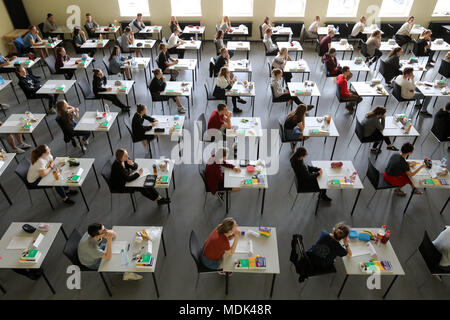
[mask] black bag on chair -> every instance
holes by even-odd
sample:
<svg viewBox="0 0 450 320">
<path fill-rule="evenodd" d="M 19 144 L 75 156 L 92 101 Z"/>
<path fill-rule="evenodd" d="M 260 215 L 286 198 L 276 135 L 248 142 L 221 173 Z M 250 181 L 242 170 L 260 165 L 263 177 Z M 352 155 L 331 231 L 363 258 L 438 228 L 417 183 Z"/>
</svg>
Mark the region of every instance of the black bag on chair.
<svg viewBox="0 0 450 320">
<path fill-rule="evenodd" d="M 313 267 L 307 255 L 303 245 L 303 239 L 302 235 L 298 234 L 294 234 L 292 238 L 291 244 L 291 248 L 290 261 L 294 264 L 296 271 L 299 275 L 299 279 L 297 280 L 301 283 L 308 278 L 309 275 L 313 274 Z"/>
</svg>

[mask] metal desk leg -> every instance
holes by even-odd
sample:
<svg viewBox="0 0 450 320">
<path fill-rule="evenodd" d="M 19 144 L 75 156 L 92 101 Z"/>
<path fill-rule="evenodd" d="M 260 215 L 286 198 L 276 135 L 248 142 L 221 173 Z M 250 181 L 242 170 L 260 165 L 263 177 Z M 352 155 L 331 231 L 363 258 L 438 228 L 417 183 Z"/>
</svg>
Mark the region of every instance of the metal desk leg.
<svg viewBox="0 0 450 320">
<path fill-rule="evenodd" d="M 102 272 L 99 272 L 101 278 L 110 297 L 112 297 L 112 294 L 110 288 L 109 288 Z"/>
<path fill-rule="evenodd" d="M 226 272 L 226 276 L 225 278 L 226 282 L 225 291 L 225 295 L 228 295 L 228 288 L 229 278 L 229 274 L 230 273 Z"/>
<path fill-rule="evenodd" d="M 12 205 L 12 202 L 6 192 L 1 184 L 0 185 L 0 189 L 4 195 L 10 205 Z"/>
<path fill-rule="evenodd" d="M 229 191 L 226 191 L 226 214 L 228 214 L 229 210 Z"/>
<path fill-rule="evenodd" d="M 52 292 L 54 294 L 56 293 L 53 287 L 46 276 L 43 269 L 42 270 L 42 275 L 45 281 Z"/>
<path fill-rule="evenodd" d="M 99 189 L 101 187 L 99 181 L 97 173 L 94 165 L 92 165 L 93 171 L 95 175 L 95 176 L 98 186 Z"/>
<path fill-rule="evenodd" d="M 14 91 L 14 86 L 13 82 L 10 83 L 11 87 L 11 88 L 16 98 L 18 103 L 20 104 L 20 101 L 15 90 Z M 9 72 L 8 75 L 9 77 Z"/>
<path fill-rule="evenodd" d="M 338 138 L 337 136 L 335 139 L 335 140 L 331 156 L 330 161 L 331 161 L 334 155 L 335 150 Z"/>
<path fill-rule="evenodd" d="M 252 112 L 252 117 L 254 117 L 254 107 L 255 97 L 252 96 L 251 98 Z"/>
<path fill-rule="evenodd" d="M 384 105 L 385 109 L 389 98 L 389 96 L 387 96 L 385 101 Z"/>
<path fill-rule="evenodd" d="M 415 188 L 413 188 L 411 192 L 411 194 L 408 201 L 406 206 L 403 212 L 403 214 L 405 214 L 409 205 L 414 194 Z"/>
<path fill-rule="evenodd" d="M 174 169 L 172 172 L 172 177 L 173 189 L 175 190 L 176 189 L 175 184 Z"/>
<path fill-rule="evenodd" d="M 82 190 L 82 188 L 80 185 L 79 189 L 82 196 L 82 197 L 87 209 L 87 211 L 90 211 L 89 207 L 86 200 L 85 196 Z"/>
<path fill-rule="evenodd" d="M 157 298 L 159 298 L 160 297 L 158 288 L 156 280 L 155 274 L 153 271 L 152 274 L 154 285 L 156 290 Z"/>
<path fill-rule="evenodd" d="M 0 289 L 5 295 L 7 292 L 1 284 L 0 285 Z"/>
<path fill-rule="evenodd" d="M 360 194 L 362 190 L 363 189 L 359 189 L 358 194 L 357 192 L 357 196 L 356 198 L 351 212 L 351 216 L 353 216 L 354 211 L 356 207 Z"/>
<path fill-rule="evenodd" d="M 271 286 L 270 297 L 272 297 L 273 293 L 274 285 L 276 277 L 276 274 L 273 274 L 272 282 Z"/>
<path fill-rule="evenodd" d="M 170 203 L 167 203 L 168 211 L 170 215 L 171 210 L 170 207 Z M 168 188 L 165 189 L 166 193 L 166 198 L 169 199 Z"/>
<path fill-rule="evenodd" d="M 52 132 L 47 121 L 46 117 L 45 115 L 44 120 L 45 122 L 50 134 L 52 138 L 53 141 L 54 138 Z"/>
<path fill-rule="evenodd" d="M 366 72 L 365 82 L 366 81 L 367 81 L 368 76 L 369 72 Z"/>
<path fill-rule="evenodd" d="M 315 211 L 315 216 L 317 216 L 318 210 L 320 200 L 320 196 L 319 194 L 317 201 Z"/>
<path fill-rule="evenodd" d="M 110 148 L 112 155 L 114 155 L 114 151 L 113 150 L 112 145 L 109 134 L 110 133 L 106 132 Z"/>
<path fill-rule="evenodd" d="M 60 229 L 67 243 L 68 238 L 66 233 L 63 227 L 63 226 L 62 224 Z"/>
<path fill-rule="evenodd" d="M 120 127 L 119 118 L 117 118 L 117 123 L 119 135 L 120 139 L 122 139 L 121 131 Z"/>
<path fill-rule="evenodd" d="M 317 103 L 315 112 L 315 116 L 317 116 L 318 109 L 319 103 L 319 98 L 320 98 L 318 95 L 317 99 Z"/>
<path fill-rule="evenodd" d="M 416 142 L 418 138 L 419 137 L 415 137 L 412 144 L 414 147 L 414 145 Z"/>
<path fill-rule="evenodd" d="M 164 252 L 165 257 L 166 255 L 166 250 L 164 238 L 163 231 L 161 235 L 162 239 L 162 243 Z"/>
<path fill-rule="evenodd" d="M 34 137 L 32 133 L 30 133 L 30 135 L 35 146 L 36 148 L 37 146 L 37 144 Z"/>
<path fill-rule="evenodd" d="M 440 215 L 442 215 L 446 207 L 450 200 L 450 195 L 443 207 L 440 212 Z"/>
<path fill-rule="evenodd" d="M 135 88 L 134 83 L 132 87 L 134 99 L 135 104 L 137 104 L 136 99 Z"/>
<path fill-rule="evenodd" d="M 262 203 L 261 212 L 261 216 L 263 215 L 264 209 L 265 200 L 266 188 L 263 189 Z"/>
<path fill-rule="evenodd" d="M 387 290 L 383 296 L 382 298 L 385 299 L 385 298 L 389 292 L 394 283 L 398 277 L 398 275 L 396 275 L 393 280 L 390 284 Z"/>
<path fill-rule="evenodd" d="M 337 296 L 339 298 L 345 285 L 347 280 L 349 276 L 348 274 L 347 274 L 341 287 Z"/>
</svg>

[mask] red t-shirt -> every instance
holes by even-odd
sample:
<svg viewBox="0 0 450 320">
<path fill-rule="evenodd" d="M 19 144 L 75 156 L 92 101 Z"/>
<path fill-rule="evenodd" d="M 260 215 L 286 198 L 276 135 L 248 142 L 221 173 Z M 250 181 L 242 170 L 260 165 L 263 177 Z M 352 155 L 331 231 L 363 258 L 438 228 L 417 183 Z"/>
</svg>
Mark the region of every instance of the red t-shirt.
<svg viewBox="0 0 450 320">
<path fill-rule="evenodd" d="M 218 110 L 214 110 L 212 113 L 208 122 L 208 128 L 206 129 L 215 129 L 220 130 L 224 121 L 224 116 L 219 114 L 219 112 Z"/>
<path fill-rule="evenodd" d="M 340 87 L 340 91 L 342 99 L 343 98 L 347 98 L 351 96 L 350 91 L 349 93 L 347 79 L 342 74 L 337 77 L 336 82 Z"/>
<path fill-rule="evenodd" d="M 208 238 L 205 242 L 203 249 L 203 256 L 210 260 L 217 261 L 221 260 L 226 250 L 229 250 L 230 248 L 229 242 L 227 238 L 224 234 L 219 234 L 216 228 L 211 233 Z"/>
</svg>

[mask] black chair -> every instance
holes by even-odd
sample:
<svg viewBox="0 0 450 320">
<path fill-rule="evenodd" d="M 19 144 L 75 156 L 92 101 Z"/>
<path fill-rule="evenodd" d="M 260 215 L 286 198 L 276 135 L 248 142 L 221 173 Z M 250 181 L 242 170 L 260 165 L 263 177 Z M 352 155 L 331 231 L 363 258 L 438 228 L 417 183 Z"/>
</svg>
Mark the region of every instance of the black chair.
<svg viewBox="0 0 450 320">
<path fill-rule="evenodd" d="M 43 100 L 39 95 L 33 94 L 32 94 L 28 91 L 26 89 L 22 83 L 20 81 L 18 84 L 21 89 L 23 92 L 27 100 L 28 110 L 30 110 L 30 100 L 40 100 L 45 114 L 49 113 L 48 112 L 48 111 Z"/>
<path fill-rule="evenodd" d="M 421 54 L 419 51 L 419 47 L 418 43 L 416 39 L 412 39 L 413 44 L 413 48 L 412 51 L 415 56 L 419 58 L 422 57 L 428 57 L 426 58 L 430 57 L 426 54 Z"/>
<path fill-rule="evenodd" d="M 363 128 L 360 122 L 356 116 L 356 120 L 355 131 L 352 136 L 347 147 L 347 150 L 350 145 L 352 140 L 355 135 L 357 136 L 361 144 L 360 145 L 354 157 L 355 158 L 359 151 L 361 147 L 364 143 L 372 143 L 377 141 L 369 140 L 363 136 Z"/>
<path fill-rule="evenodd" d="M 366 175 L 373 187 L 374 187 L 375 191 L 373 195 L 367 204 L 367 206 L 369 206 L 375 195 L 378 190 L 383 190 L 396 188 L 397 187 L 391 185 L 386 182 L 384 178 L 384 174 L 379 172 L 377 168 L 373 165 L 372 161 L 369 157 L 368 163 L 368 167 Z"/>
<path fill-rule="evenodd" d="M 260 39 L 263 40 L 264 36 L 263 38 L 262 28 L 262 24 L 260 24 L 259 27 Z"/>
<path fill-rule="evenodd" d="M 216 75 L 214 70 L 215 70 L 216 59 L 213 57 L 211 57 L 209 64 L 209 77 L 212 78 L 217 77 L 217 75 Z"/>
<path fill-rule="evenodd" d="M 190 253 L 196 265 L 197 269 L 197 276 L 195 288 L 197 288 L 199 278 L 200 274 L 210 273 L 220 271 L 222 270 L 218 269 L 220 270 L 215 270 L 207 268 L 203 265 L 201 261 L 201 257 L 203 252 L 203 249 L 199 242 L 197 237 L 194 231 L 192 230 L 190 235 L 189 246 Z"/>
<path fill-rule="evenodd" d="M 65 126 L 63 124 L 62 119 L 58 115 L 55 119 L 55 120 L 61 129 L 63 133 L 63 137 L 65 144 L 66 150 L 66 154 L 68 154 L 67 145 L 70 142 L 75 149 L 77 146 L 75 139 L 76 137 L 83 153 L 84 155 L 85 153 L 84 149 L 81 146 L 81 141 L 79 136 L 75 134 L 76 133 L 72 130 L 70 131 L 66 130 Z"/>
<path fill-rule="evenodd" d="M 56 61 L 54 56 L 52 55 L 50 55 L 44 59 L 44 61 L 47 66 L 49 70 L 52 75 L 58 74 L 55 67 Z"/>
<path fill-rule="evenodd" d="M 206 202 L 208 194 L 208 193 L 212 193 L 211 192 L 209 188 L 207 182 L 205 168 L 207 167 L 203 164 L 199 164 L 198 166 L 198 170 L 199 174 L 201 177 L 205 187 L 205 192 L 204 207 L 206 206 Z"/>
<path fill-rule="evenodd" d="M 204 113 L 201 113 L 198 117 L 195 123 L 195 125 L 197 132 L 199 136 L 199 139 L 202 143 L 207 142 L 212 142 L 211 138 L 207 135 L 207 122 L 206 117 Z"/>
<path fill-rule="evenodd" d="M 369 57 L 370 59 L 370 56 L 367 51 L 367 46 L 366 42 L 362 39 L 360 39 L 360 41 L 361 51 L 360 51 L 363 56 L 368 59 Z"/>
<path fill-rule="evenodd" d="M 208 106 L 209 101 L 221 101 L 226 103 L 226 101 L 222 99 L 218 98 L 215 97 L 208 89 L 206 83 L 204 85 L 207 101 L 206 105 L 205 106 L 205 110 L 204 112 L 206 113 Z"/>
<path fill-rule="evenodd" d="M 94 270 L 88 268 L 81 264 L 78 257 L 78 246 L 80 241 L 82 237 L 78 231 L 74 229 L 66 243 L 63 250 L 64 255 L 69 259 L 72 264 L 79 267 L 81 272 L 86 271 L 99 273 L 100 276 L 110 297 L 112 297 L 112 293 L 107 285 L 105 280 L 103 274 Z"/>
<path fill-rule="evenodd" d="M 107 57 L 103 57 L 102 61 L 105 68 L 109 76 L 110 75 L 116 75 L 120 73 L 115 73 L 111 72 L 109 65 L 109 59 Z"/>
<path fill-rule="evenodd" d="M 289 108 L 288 101 L 277 101 L 277 100 L 274 95 L 274 90 L 271 84 L 269 82 L 269 84 L 271 91 L 271 99 L 269 101 L 270 106 L 269 107 L 269 116 L 270 114 L 274 103 L 284 103 L 286 108 Z M 292 108 L 292 105 L 291 106 Z"/>
<path fill-rule="evenodd" d="M 438 72 L 442 77 L 441 79 L 445 77 L 446 78 L 448 79 L 450 76 L 450 62 L 448 62 L 443 59 L 442 58 L 440 67 L 438 71 Z"/>
<path fill-rule="evenodd" d="M 298 144 L 296 143 L 300 141 L 298 140 L 291 140 L 287 139 L 285 135 L 284 128 L 283 124 L 278 120 L 279 128 L 279 132 L 281 143 L 279 151 L 280 154 L 283 144 L 284 143 L 293 143 Z"/>
<path fill-rule="evenodd" d="M 394 81 L 393 84 L 392 96 L 398 101 L 398 103 L 393 113 L 394 114 L 401 102 L 407 102 L 406 107 L 406 111 L 411 101 L 415 101 L 415 99 L 406 99 L 402 98 L 401 93 L 401 86 L 399 85 Z"/>
<path fill-rule="evenodd" d="M 47 38 L 51 35 L 49 33 L 45 33 L 43 32 L 44 28 L 44 23 L 42 23 L 44 22 L 40 23 L 37 25 L 38 29 L 38 30 L 41 34 L 43 38 Z"/>
<path fill-rule="evenodd" d="M 426 141 L 429 135 L 431 134 L 431 135 L 438 143 L 438 144 L 431 154 L 430 157 L 431 159 L 434 154 L 439 148 L 441 146 L 443 146 L 443 154 L 445 154 L 445 146 L 448 141 L 444 140 L 442 140 L 430 129 L 427 135 L 424 139 L 421 145 L 421 148 Z"/>
<path fill-rule="evenodd" d="M 48 201 L 50 205 L 53 210 L 55 209 L 51 201 L 47 192 L 47 189 L 51 189 L 51 187 L 45 187 L 33 186 L 28 182 L 27 177 L 28 172 L 30 165 L 30 163 L 28 159 L 24 158 L 22 158 L 19 163 L 15 170 L 15 172 L 20 179 L 24 184 L 27 190 L 31 204 L 33 205 L 33 202 L 31 197 L 30 190 L 36 190 L 38 189 L 43 190 Z"/>
<path fill-rule="evenodd" d="M 130 196 L 134 211 L 135 213 L 136 211 L 135 200 L 133 196 L 134 196 L 134 192 L 133 188 L 125 189 L 125 191 L 118 191 L 114 189 L 111 183 L 111 172 L 112 164 L 111 160 L 107 160 L 107 161 L 103 167 L 101 173 L 109 188 L 111 195 L 111 209 L 112 207 L 112 194 L 129 194 Z"/>
<path fill-rule="evenodd" d="M 387 64 L 386 63 L 383 59 L 377 59 L 380 61 L 379 72 L 383 77 L 385 81 L 386 84 L 390 84 L 391 82 L 394 78 L 402 73 L 400 70 L 394 69 Z"/>
<path fill-rule="evenodd" d="M 135 144 L 141 141 L 137 141 L 133 134 L 131 124 L 130 126 L 130 121 L 128 118 L 124 118 L 124 124 L 126 128 L 130 135 L 131 139 L 132 146 L 132 150 L 133 160 L 135 157 Z M 149 154 L 150 159 L 153 158 L 152 153 L 150 142 L 148 142 L 148 146 Z"/>
<path fill-rule="evenodd" d="M 93 92 L 89 83 L 86 79 L 79 79 L 76 84 L 77 84 L 81 91 L 85 101 L 85 111 L 86 109 L 86 101 L 94 101 L 96 100 L 102 102 L 101 99 L 97 98 Z M 102 109 L 103 107 L 103 103 L 101 103 L 102 105 Z"/>
<path fill-rule="evenodd" d="M 313 193 L 313 197 L 314 195 L 314 194 L 319 192 L 320 191 L 313 190 L 308 188 L 303 185 L 302 184 L 299 180 L 295 174 L 293 183 L 295 183 L 296 189 L 297 194 L 294 200 L 293 204 L 291 208 L 291 212 L 293 210 L 299 194 L 302 193 Z M 318 196 L 315 209 L 315 213 L 313 214 L 317 215 L 318 208 L 320 200 L 320 199 Z M 289 193 L 292 188 L 292 183 L 289 191 Z"/>
<path fill-rule="evenodd" d="M 391 39 L 393 38 L 395 33 L 395 29 L 391 24 L 387 23 L 381 23 L 380 28 L 380 29 L 383 33 L 382 34 L 382 38 L 386 40 Z"/>
<path fill-rule="evenodd" d="M 341 90 L 340 86 L 336 83 L 336 87 L 335 94 L 338 101 L 338 105 L 336 109 L 335 114 L 336 115 L 341 103 L 347 103 L 347 101 L 342 99 L 341 94 Z M 354 116 L 356 113 L 356 109 L 354 112 Z M 333 101 L 334 103 L 334 98 Z"/>
</svg>

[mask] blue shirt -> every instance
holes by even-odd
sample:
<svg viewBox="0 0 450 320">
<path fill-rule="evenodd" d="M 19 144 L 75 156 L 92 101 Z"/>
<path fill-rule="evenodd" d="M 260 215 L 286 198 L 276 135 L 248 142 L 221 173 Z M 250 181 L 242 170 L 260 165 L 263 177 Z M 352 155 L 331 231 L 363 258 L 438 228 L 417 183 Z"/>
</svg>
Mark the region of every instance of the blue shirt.
<svg viewBox="0 0 450 320">
<path fill-rule="evenodd" d="M 37 36 L 38 35 L 34 35 L 30 32 L 28 32 L 24 39 L 24 47 L 26 48 L 30 48 L 32 45 L 31 41 L 32 41 L 36 42 Z"/>
<path fill-rule="evenodd" d="M 310 259 L 312 263 L 315 267 L 323 269 L 327 269 L 331 267 L 334 263 L 334 259 L 338 256 L 343 257 L 347 255 L 347 251 L 339 242 L 332 238 L 328 232 L 323 230 L 320 235 L 320 236 L 316 243 L 307 252 Z"/>
<path fill-rule="evenodd" d="M 0 53 L 0 64 L 3 64 L 7 62 L 6 58 Z"/>
</svg>

